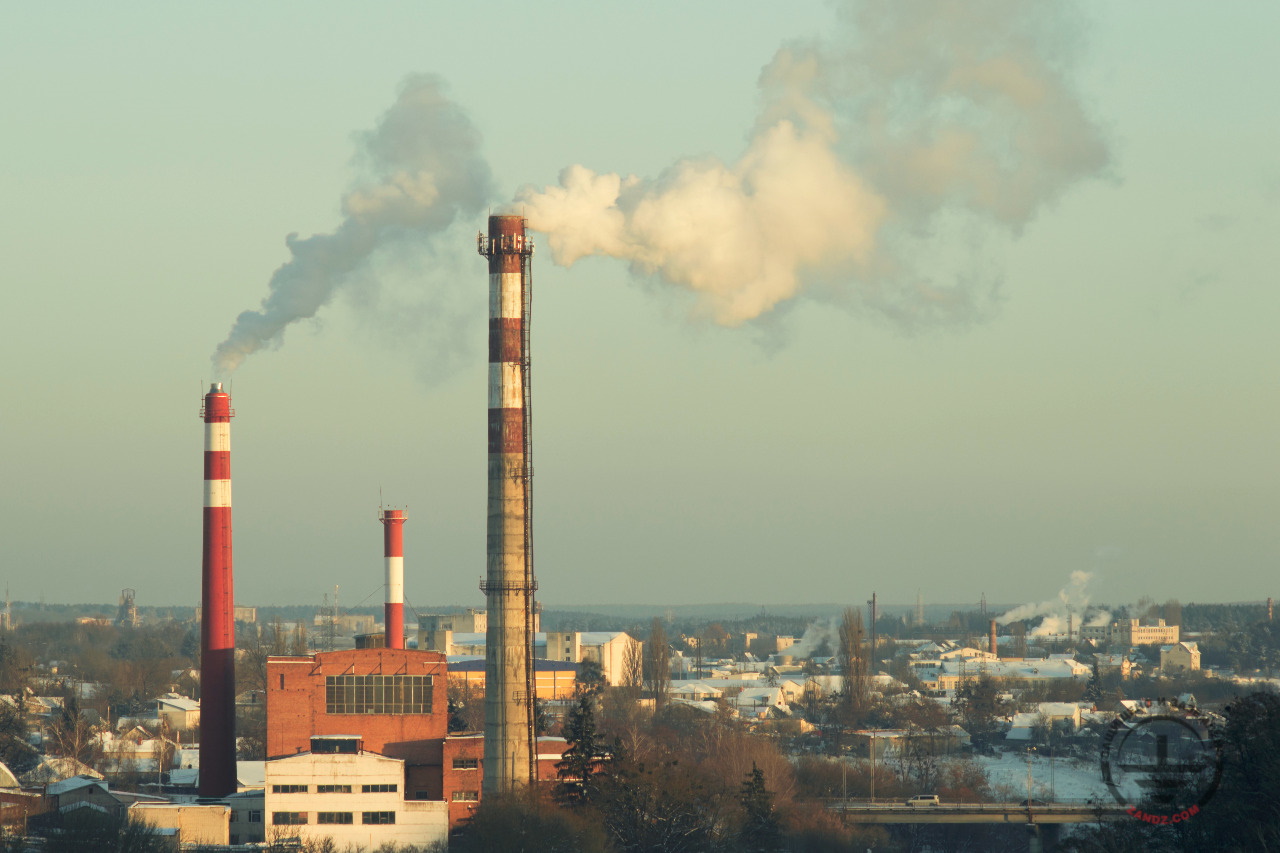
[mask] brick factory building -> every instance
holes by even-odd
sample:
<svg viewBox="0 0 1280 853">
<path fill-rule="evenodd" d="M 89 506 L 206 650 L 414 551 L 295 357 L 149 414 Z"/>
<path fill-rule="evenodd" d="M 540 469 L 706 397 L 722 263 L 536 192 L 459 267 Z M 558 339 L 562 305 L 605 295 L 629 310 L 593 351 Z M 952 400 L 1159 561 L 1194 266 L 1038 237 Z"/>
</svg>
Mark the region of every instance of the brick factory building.
<svg viewBox="0 0 1280 853">
<path fill-rule="evenodd" d="M 450 828 L 467 818 L 480 800 L 484 738 L 481 734 L 452 736 L 448 735 L 447 662 L 443 653 L 410 649 L 368 648 L 317 653 L 313 655 L 271 657 L 267 663 L 267 754 L 269 775 L 273 761 L 313 753 L 313 739 L 348 738 L 360 741 L 359 754 L 380 756 L 402 762 L 404 778 L 397 783 L 403 801 L 447 802 Z M 283 831 L 301 836 L 323 836 L 328 828 L 318 825 L 322 812 L 290 808 L 277 817 L 269 804 L 264 816 L 267 833 Z M 538 778 L 555 779 L 555 765 L 561 758 L 566 744 L 559 738 L 538 739 Z M 289 761 L 291 772 L 351 758 L 318 758 L 307 762 Z M 314 783 L 294 779 L 290 786 L 333 786 L 333 781 L 317 778 Z M 401 833 L 395 840 L 406 840 Z"/>
</svg>

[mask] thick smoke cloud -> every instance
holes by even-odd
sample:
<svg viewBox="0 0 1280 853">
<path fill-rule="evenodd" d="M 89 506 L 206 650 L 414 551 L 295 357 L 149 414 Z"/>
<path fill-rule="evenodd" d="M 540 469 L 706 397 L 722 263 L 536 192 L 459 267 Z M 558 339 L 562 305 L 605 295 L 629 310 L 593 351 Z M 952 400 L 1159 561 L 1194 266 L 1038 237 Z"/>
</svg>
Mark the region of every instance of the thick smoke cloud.
<svg viewBox="0 0 1280 853">
<path fill-rule="evenodd" d="M 1030 4 L 1012 0 L 962 0 L 925 4 L 878 0 L 842 6 L 842 26 L 837 37 L 782 48 L 760 76 L 762 109 L 743 156 L 731 164 L 712 158 L 677 162 L 653 180 L 598 173 L 578 164 L 562 171 L 558 186 L 523 189 L 517 196 L 534 229 L 545 232 L 555 261 L 566 266 L 585 256 L 604 255 L 628 262 L 636 274 L 658 277 L 696 295 L 697 312 L 731 327 L 752 320 L 814 285 L 849 284 L 858 301 L 908 326 L 923 322 L 969 320 L 984 314 L 1000 277 L 976 262 L 938 282 L 917 261 L 941 229 L 960 228 L 976 251 L 990 234 L 1014 234 L 1078 180 L 1101 173 L 1109 160 L 1105 143 L 1066 80 L 1072 10 L 1063 4 Z"/>
<path fill-rule="evenodd" d="M 479 216 L 492 196 L 491 170 L 480 152 L 480 135 L 463 110 L 444 95 L 440 79 L 421 74 L 405 80 L 395 103 L 382 117 L 374 130 L 362 136 L 360 158 L 369 176 L 342 199 L 343 221 L 334 232 L 303 238 L 291 234 L 286 240 L 293 257 L 273 273 L 260 309 L 239 314 L 227 339 L 217 347 L 213 360 L 218 376 L 234 371 L 247 356 L 267 346 L 278 346 L 289 324 L 312 317 L 341 289 L 358 280 L 381 250 L 395 248 L 407 241 L 428 241 L 461 217 Z"/>
</svg>

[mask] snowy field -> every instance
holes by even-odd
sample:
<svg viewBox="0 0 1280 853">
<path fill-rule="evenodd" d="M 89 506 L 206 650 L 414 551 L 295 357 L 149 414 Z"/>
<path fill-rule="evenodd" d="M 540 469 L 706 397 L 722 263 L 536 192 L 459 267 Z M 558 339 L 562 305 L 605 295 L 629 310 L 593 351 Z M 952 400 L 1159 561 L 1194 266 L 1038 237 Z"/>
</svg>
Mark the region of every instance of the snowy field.
<svg viewBox="0 0 1280 853">
<path fill-rule="evenodd" d="M 1013 801 L 1019 801 L 1027 797 L 1028 785 L 1028 756 L 1030 764 L 1032 798 L 1048 801 L 1075 802 L 1095 799 L 1111 803 L 1112 797 L 1103 780 L 1099 760 L 1095 759 L 1086 761 L 1059 757 L 1051 761 L 1049 757 L 1036 754 L 1002 753 L 992 756 L 974 755 L 970 760 L 983 768 L 987 773 L 994 789 L 1010 789 Z"/>
</svg>

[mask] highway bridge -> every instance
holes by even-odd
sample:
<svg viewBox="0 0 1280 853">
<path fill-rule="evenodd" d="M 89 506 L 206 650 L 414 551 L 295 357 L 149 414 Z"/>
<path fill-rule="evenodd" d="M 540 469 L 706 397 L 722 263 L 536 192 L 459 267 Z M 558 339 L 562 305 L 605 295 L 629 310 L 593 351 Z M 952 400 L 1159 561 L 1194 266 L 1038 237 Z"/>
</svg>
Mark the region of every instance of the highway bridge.
<svg viewBox="0 0 1280 853">
<path fill-rule="evenodd" d="M 1115 803 L 1062 802 L 1028 805 L 1016 803 L 944 803 L 931 806 L 909 806 L 900 801 L 837 800 L 829 801 L 829 808 L 846 815 L 849 819 L 861 823 L 969 824 L 974 823 L 1031 824 L 1055 824 L 1086 823 L 1130 817 L 1123 806 Z"/>
<path fill-rule="evenodd" d="M 901 801 L 835 799 L 828 802 L 829 808 L 845 815 L 851 821 L 859 823 L 898 824 L 1001 824 L 1011 827 L 1020 826 L 1027 830 L 1028 853 L 1049 853 L 1057 848 L 1062 824 L 1089 823 L 1102 820 L 1133 819 L 1123 806 L 1115 803 L 1075 802 L 1035 803 L 1029 806 L 1018 803 L 943 803 L 925 806 L 910 806 Z"/>
</svg>

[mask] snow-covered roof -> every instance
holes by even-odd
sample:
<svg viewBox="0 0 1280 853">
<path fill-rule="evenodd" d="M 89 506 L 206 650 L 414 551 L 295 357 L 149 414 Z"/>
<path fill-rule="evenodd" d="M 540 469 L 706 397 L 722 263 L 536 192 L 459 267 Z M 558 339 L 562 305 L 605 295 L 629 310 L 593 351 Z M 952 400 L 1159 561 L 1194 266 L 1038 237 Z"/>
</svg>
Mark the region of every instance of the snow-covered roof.
<svg viewBox="0 0 1280 853">
<path fill-rule="evenodd" d="M 199 772 L 198 768 L 191 768 L 183 767 L 170 770 L 169 775 L 169 783 L 174 786 L 187 787 L 196 787 L 198 780 L 198 776 Z"/>
<path fill-rule="evenodd" d="M 200 703 L 196 700 L 171 694 L 156 699 L 157 703 L 160 708 L 172 708 L 177 710 L 189 712 L 200 710 Z"/>
<path fill-rule="evenodd" d="M 86 775 L 77 775 L 46 786 L 46 796 L 57 796 L 89 786 L 96 786 L 106 791 L 108 787 L 106 782 L 102 779 Z"/>
<path fill-rule="evenodd" d="M 614 632 L 581 632 L 580 637 L 580 642 L 584 645 L 602 645 L 612 641 L 626 632 L 616 631 Z"/>
<path fill-rule="evenodd" d="M 16 776 L 7 765 L 0 763 L 0 788 L 21 788 L 20 783 Z"/>
<path fill-rule="evenodd" d="M 689 700 L 680 698 L 672 698 L 672 704 L 677 704 L 710 714 L 714 714 L 719 711 L 720 707 L 716 702 L 708 701 Z"/>
<path fill-rule="evenodd" d="M 61 757 L 42 756 L 36 766 L 22 775 L 22 780 L 25 784 L 35 786 L 46 785 L 77 776 L 84 776 L 102 779 L 103 775 L 87 765 L 73 758 Z"/>
<path fill-rule="evenodd" d="M 671 683 L 668 688 L 668 692 L 673 693 L 680 693 L 701 695 L 714 697 L 722 695 L 722 689 L 708 685 L 702 681 L 696 680 L 676 680 Z"/>
<path fill-rule="evenodd" d="M 775 687 L 744 688 L 732 701 L 739 706 L 746 706 L 783 705 L 784 701 L 781 691 Z"/>
</svg>

